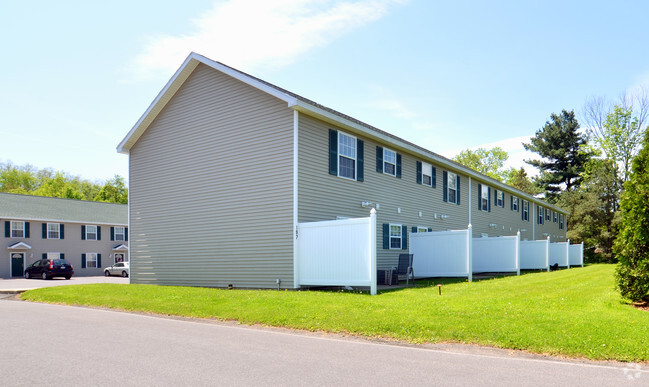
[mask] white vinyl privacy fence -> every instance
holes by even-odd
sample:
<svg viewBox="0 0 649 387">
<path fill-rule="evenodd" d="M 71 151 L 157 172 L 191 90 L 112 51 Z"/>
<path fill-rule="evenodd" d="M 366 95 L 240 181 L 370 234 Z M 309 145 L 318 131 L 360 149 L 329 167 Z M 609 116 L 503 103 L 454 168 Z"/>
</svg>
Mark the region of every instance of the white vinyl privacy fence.
<svg viewBox="0 0 649 387">
<path fill-rule="evenodd" d="M 550 238 L 544 240 L 522 241 L 520 243 L 521 269 L 525 270 L 544 269 L 549 270 L 549 254 Z"/>
<path fill-rule="evenodd" d="M 549 264 L 552 265 L 557 264 L 561 267 L 570 267 L 569 258 L 569 241 L 567 242 L 562 242 L 550 243 L 549 254 Z"/>
<path fill-rule="evenodd" d="M 520 239 L 520 232 L 515 236 L 486 237 L 478 238 L 473 238 L 473 265 L 472 270 L 474 273 L 479 272 L 515 272 L 520 275 L 520 251 L 519 247 Z"/>
<path fill-rule="evenodd" d="M 297 236 L 297 250 L 295 266 L 295 286 L 355 286 L 370 287 L 372 295 L 376 294 L 377 285 L 376 252 L 376 210 L 372 209 L 369 218 L 361 218 L 303 223 L 298 223 Z"/>
<path fill-rule="evenodd" d="M 572 266 L 582 266 L 582 268 L 584 264 L 583 261 L 583 242 L 580 244 L 574 244 L 569 246 L 569 265 Z"/>
<path fill-rule="evenodd" d="M 410 233 L 410 242 L 409 253 L 414 254 L 413 263 L 413 269 L 415 276 L 422 277 L 466 277 L 471 278 L 472 274 L 471 269 L 471 256 L 472 248 L 471 227 L 467 230 L 461 230 L 415 233 Z"/>
</svg>

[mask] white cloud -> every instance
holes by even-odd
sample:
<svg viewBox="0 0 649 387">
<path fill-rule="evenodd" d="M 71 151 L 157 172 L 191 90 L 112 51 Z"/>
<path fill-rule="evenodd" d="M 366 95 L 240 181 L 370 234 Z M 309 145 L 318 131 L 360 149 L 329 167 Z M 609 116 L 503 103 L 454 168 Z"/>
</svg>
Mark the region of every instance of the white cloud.
<svg viewBox="0 0 649 387">
<path fill-rule="evenodd" d="M 230 0 L 216 2 L 212 8 L 193 22 L 194 30 L 181 36 L 166 35 L 153 37 L 140 55 L 136 57 L 132 69 L 138 77 L 151 76 L 161 72 L 168 74 L 176 69 L 188 54 L 193 51 L 243 70 L 259 73 L 261 69 L 276 68 L 292 64 L 298 56 L 318 47 L 324 46 L 341 36 L 378 19 L 386 15 L 392 5 L 403 3 L 407 0 L 368 0 L 356 1 L 324 0 Z"/>
</svg>

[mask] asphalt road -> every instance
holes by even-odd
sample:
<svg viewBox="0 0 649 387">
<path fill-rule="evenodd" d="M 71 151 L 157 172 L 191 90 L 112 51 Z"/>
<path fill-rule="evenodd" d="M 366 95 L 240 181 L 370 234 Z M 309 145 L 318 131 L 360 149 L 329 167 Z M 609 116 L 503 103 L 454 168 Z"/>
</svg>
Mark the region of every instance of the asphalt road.
<svg viewBox="0 0 649 387">
<path fill-rule="evenodd" d="M 592 386 L 649 386 L 649 368 L 617 363 L 565 362 L 531 355 L 511 355 L 504 351 L 462 346 L 419 347 L 378 343 L 329 335 L 294 333 L 285 330 L 254 328 L 225 323 L 174 319 L 78 307 L 30 303 L 0 298 L 0 379 L 3 386 L 39 385 L 226 385 L 230 386 L 245 385 L 357 385 L 386 386 L 405 385 Z"/>
</svg>

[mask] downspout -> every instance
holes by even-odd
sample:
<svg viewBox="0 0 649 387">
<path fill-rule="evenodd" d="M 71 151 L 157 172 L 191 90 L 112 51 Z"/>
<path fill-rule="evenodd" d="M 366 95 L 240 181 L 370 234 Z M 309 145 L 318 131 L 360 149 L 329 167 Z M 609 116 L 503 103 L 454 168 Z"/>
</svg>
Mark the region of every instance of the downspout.
<svg viewBox="0 0 649 387">
<path fill-rule="evenodd" d="M 299 260 L 298 225 L 298 129 L 299 125 L 298 124 L 299 114 L 297 110 L 294 110 L 293 137 L 293 226 L 294 230 L 293 243 L 293 261 L 294 271 L 293 275 L 294 281 L 294 288 L 296 289 L 300 287 L 299 274 Z"/>
</svg>

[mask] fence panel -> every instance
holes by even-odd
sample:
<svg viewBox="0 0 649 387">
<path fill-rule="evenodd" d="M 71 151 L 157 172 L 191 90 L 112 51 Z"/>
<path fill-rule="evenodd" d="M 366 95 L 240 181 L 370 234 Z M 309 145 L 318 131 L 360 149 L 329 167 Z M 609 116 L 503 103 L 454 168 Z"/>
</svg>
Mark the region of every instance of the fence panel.
<svg viewBox="0 0 649 387">
<path fill-rule="evenodd" d="M 469 245 L 467 242 L 470 234 L 470 230 L 457 230 L 453 231 L 446 231 L 419 233 L 410 233 L 410 246 L 409 253 L 414 254 L 413 261 L 413 267 L 415 276 L 420 277 L 466 277 L 470 276 L 469 263 Z"/>
<path fill-rule="evenodd" d="M 556 263 L 561 267 L 569 267 L 568 255 L 568 251 L 567 247 L 569 244 L 569 242 L 554 242 L 549 244 L 549 264 L 552 265 Z"/>
<path fill-rule="evenodd" d="M 569 260 L 570 266 L 582 266 L 582 268 L 584 264 L 583 261 L 583 242 L 579 244 L 574 244 L 569 246 Z"/>
<path fill-rule="evenodd" d="M 375 209 L 369 218 L 361 218 L 318 222 L 300 223 L 298 227 L 297 260 L 298 285 L 325 286 L 370 286 L 374 295 L 376 291 L 376 230 Z"/>
<path fill-rule="evenodd" d="M 473 238 L 473 272 L 519 272 L 519 236 L 504 236 L 500 237 L 491 237 Z"/>
<path fill-rule="evenodd" d="M 548 269 L 549 240 L 520 241 L 520 266 L 522 270 L 543 269 Z"/>
</svg>

